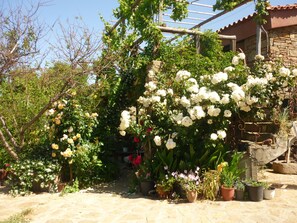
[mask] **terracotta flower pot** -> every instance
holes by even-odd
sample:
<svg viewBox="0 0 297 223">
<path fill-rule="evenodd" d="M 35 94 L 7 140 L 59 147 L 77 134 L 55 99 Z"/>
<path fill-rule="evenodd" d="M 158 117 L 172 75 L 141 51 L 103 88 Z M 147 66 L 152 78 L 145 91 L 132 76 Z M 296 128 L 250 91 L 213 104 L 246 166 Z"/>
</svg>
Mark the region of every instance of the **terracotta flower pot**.
<svg viewBox="0 0 297 223">
<path fill-rule="evenodd" d="M 223 198 L 224 201 L 229 201 L 233 200 L 235 192 L 235 189 L 233 188 L 227 188 L 223 186 L 221 188 L 221 194 Z"/>
<path fill-rule="evenodd" d="M 169 198 L 171 191 L 164 190 L 164 188 L 162 186 L 158 185 L 156 187 L 156 191 L 158 194 L 158 195 L 161 199 L 165 199 Z"/>
<path fill-rule="evenodd" d="M 197 199 L 197 193 L 198 195 L 197 191 L 186 191 L 186 196 L 188 200 L 190 203 L 194 203 Z"/>
</svg>

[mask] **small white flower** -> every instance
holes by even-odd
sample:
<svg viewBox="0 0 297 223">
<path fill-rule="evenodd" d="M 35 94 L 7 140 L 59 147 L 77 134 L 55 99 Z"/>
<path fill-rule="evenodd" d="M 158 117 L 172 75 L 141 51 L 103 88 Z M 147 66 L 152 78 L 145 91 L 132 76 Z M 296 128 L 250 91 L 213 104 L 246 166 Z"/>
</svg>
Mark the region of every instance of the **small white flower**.
<svg viewBox="0 0 297 223">
<path fill-rule="evenodd" d="M 154 140 L 154 141 L 157 146 L 161 146 L 162 143 L 161 138 L 160 136 L 155 136 L 153 140 Z"/>
<path fill-rule="evenodd" d="M 296 77 L 297 75 L 297 69 L 293 69 L 292 72 L 293 76 Z"/>
<path fill-rule="evenodd" d="M 235 71 L 235 68 L 231 66 L 229 66 L 225 68 L 224 71 L 225 73 L 232 72 L 234 69 Z"/>
<path fill-rule="evenodd" d="M 198 85 L 194 85 L 188 88 L 187 89 L 188 92 L 193 93 L 198 93 L 199 90 Z"/>
<path fill-rule="evenodd" d="M 190 107 L 191 105 L 190 99 L 189 101 L 184 95 L 180 100 L 180 104 L 186 108 Z"/>
<path fill-rule="evenodd" d="M 241 60 L 245 60 L 246 56 L 244 53 L 239 53 L 238 56 Z"/>
<path fill-rule="evenodd" d="M 232 60 L 232 64 L 234 65 L 238 65 L 239 63 L 239 57 L 238 56 L 234 56 Z"/>
<path fill-rule="evenodd" d="M 166 95 L 166 90 L 160 89 L 156 92 L 156 95 L 165 97 Z"/>
<path fill-rule="evenodd" d="M 71 127 L 73 126 L 69 127 L 67 131 L 70 133 L 73 132 L 73 127 Z"/>
<path fill-rule="evenodd" d="M 209 93 L 209 100 L 213 103 L 219 102 L 220 101 L 220 97 L 217 92 L 213 92 L 215 91 Z"/>
<path fill-rule="evenodd" d="M 160 102 L 161 99 L 160 96 L 152 96 L 151 100 L 153 103 L 158 102 Z"/>
<path fill-rule="evenodd" d="M 176 143 L 174 142 L 172 138 L 169 138 L 167 142 L 166 143 L 166 147 L 169 151 L 170 150 L 176 147 Z"/>
<path fill-rule="evenodd" d="M 125 136 L 126 135 L 126 131 L 119 131 L 119 132 L 121 136 Z"/>
<path fill-rule="evenodd" d="M 155 73 L 154 70 L 149 70 L 148 73 L 148 78 L 153 79 L 155 77 Z"/>
<path fill-rule="evenodd" d="M 178 71 L 176 75 L 175 80 L 179 82 L 179 81 L 187 79 L 191 76 L 190 72 L 183 70 L 179 71 Z"/>
<path fill-rule="evenodd" d="M 227 135 L 225 131 L 223 130 L 218 130 L 217 133 L 218 138 L 220 139 L 224 139 L 226 136 Z"/>
<path fill-rule="evenodd" d="M 283 67 L 282 66 L 279 70 L 280 75 L 284 77 L 288 77 L 290 74 L 290 70 L 287 68 Z"/>
<path fill-rule="evenodd" d="M 210 137 L 212 141 L 213 140 L 217 140 L 218 136 L 216 133 L 212 133 Z"/>
<path fill-rule="evenodd" d="M 223 94 L 223 96 L 220 102 L 222 104 L 228 104 L 230 102 L 229 95 L 230 94 Z"/>
<path fill-rule="evenodd" d="M 259 54 L 258 53 L 255 57 L 255 60 L 260 60 L 260 61 L 264 60 L 264 56 Z"/>
<path fill-rule="evenodd" d="M 212 123 L 213 125 L 213 120 L 212 119 L 208 119 L 207 122 L 207 123 L 211 125 Z"/>
<path fill-rule="evenodd" d="M 192 119 L 190 117 L 186 116 L 182 119 L 181 123 L 183 126 L 188 127 L 192 125 L 193 123 Z"/>
<path fill-rule="evenodd" d="M 157 87 L 155 83 L 151 81 L 145 84 L 146 89 L 150 91 L 154 91 Z"/>
<path fill-rule="evenodd" d="M 227 117 L 228 118 L 232 116 L 232 112 L 229 110 L 225 110 L 224 113 L 224 117 Z"/>
<path fill-rule="evenodd" d="M 171 89 L 167 89 L 167 93 L 170 95 L 173 95 L 173 90 Z"/>
</svg>

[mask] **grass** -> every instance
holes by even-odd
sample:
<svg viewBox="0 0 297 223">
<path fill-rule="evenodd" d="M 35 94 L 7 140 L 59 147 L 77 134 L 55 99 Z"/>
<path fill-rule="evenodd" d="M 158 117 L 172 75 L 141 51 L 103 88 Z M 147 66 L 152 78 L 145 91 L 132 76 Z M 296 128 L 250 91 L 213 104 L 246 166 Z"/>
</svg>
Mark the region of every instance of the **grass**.
<svg viewBox="0 0 297 223">
<path fill-rule="evenodd" d="M 25 217 L 28 216 L 32 211 L 32 209 L 26 209 L 24 210 L 20 213 L 18 213 L 12 216 L 5 220 L 1 221 L 0 222 L 1 223 L 29 223 L 29 220 Z"/>
</svg>

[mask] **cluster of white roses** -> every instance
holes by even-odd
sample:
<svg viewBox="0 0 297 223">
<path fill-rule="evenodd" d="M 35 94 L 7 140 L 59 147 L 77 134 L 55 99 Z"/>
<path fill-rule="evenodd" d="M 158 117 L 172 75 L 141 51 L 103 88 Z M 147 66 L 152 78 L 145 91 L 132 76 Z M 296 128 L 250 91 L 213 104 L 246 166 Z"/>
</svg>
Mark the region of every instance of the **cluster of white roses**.
<svg viewBox="0 0 297 223">
<path fill-rule="evenodd" d="M 188 128 L 203 119 L 207 119 L 207 124 L 213 124 L 213 119 L 220 117 L 227 120 L 232 116 L 232 112 L 239 110 L 248 112 L 261 101 L 259 90 L 265 92 L 269 85 L 276 81 L 281 81 L 284 85 L 288 79 L 297 77 L 297 68 L 291 72 L 289 69 L 282 67 L 277 72 L 282 80 L 274 76 L 271 67 L 264 67 L 266 75 L 263 77 L 257 77 L 257 74 L 245 73 L 245 83 L 242 84 L 236 83 L 236 75 L 233 73 L 237 65 L 244 62 L 245 58 L 245 53 L 240 53 L 232 59 L 233 66 L 225 68 L 223 72 L 219 72 L 215 74 L 200 76 L 199 81 L 192 77 L 190 72 L 183 70 L 177 72 L 174 79 L 174 83 L 167 87 L 166 85 L 159 82 L 155 79 L 145 84 L 146 91 L 143 96 L 139 97 L 138 101 L 142 108 L 140 113 L 145 114 L 146 108 L 153 112 L 157 110 L 154 108 L 164 108 L 163 113 L 167 112 L 167 115 L 174 125 Z M 121 123 L 119 127 L 121 136 L 126 134 L 125 130 L 130 127 L 131 117 L 131 112 L 127 111 L 123 111 L 121 115 Z M 170 133 L 168 133 L 169 136 L 167 140 L 163 139 L 160 135 L 155 136 L 154 141 L 157 146 L 161 146 L 163 141 L 168 150 L 177 147 L 174 141 L 174 137 L 170 137 Z M 210 140 L 223 140 L 227 135 L 225 129 L 213 129 L 214 132 L 210 133 Z M 258 54 L 255 59 L 260 61 L 265 58 Z M 199 124 L 194 127 L 199 129 Z M 173 102 L 168 105 L 168 101 Z"/>
</svg>

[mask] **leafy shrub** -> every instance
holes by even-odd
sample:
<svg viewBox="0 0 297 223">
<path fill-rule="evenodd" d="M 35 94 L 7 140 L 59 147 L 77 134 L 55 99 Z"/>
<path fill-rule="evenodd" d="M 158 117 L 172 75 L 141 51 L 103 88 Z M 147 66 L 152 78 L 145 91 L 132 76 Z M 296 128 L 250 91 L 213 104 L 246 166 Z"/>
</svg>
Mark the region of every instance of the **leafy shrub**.
<svg viewBox="0 0 297 223">
<path fill-rule="evenodd" d="M 55 181 L 57 178 L 60 169 L 60 165 L 56 162 L 52 162 L 37 160 L 26 160 L 20 161 L 15 163 L 11 165 L 10 169 L 10 174 L 8 175 L 9 181 L 8 181 L 11 186 L 10 192 L 13 194 L 20 194 L 22 195 L 30 192 L 30 191 L 42 189 L 41 190 L 51 191 L 55 190 Z"/>
</svg>

